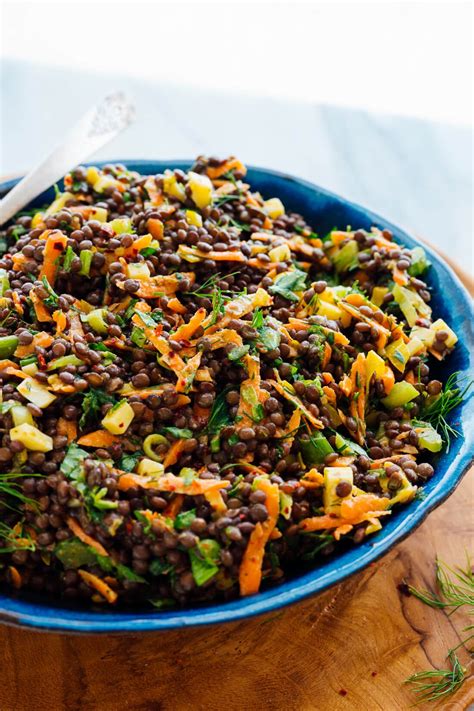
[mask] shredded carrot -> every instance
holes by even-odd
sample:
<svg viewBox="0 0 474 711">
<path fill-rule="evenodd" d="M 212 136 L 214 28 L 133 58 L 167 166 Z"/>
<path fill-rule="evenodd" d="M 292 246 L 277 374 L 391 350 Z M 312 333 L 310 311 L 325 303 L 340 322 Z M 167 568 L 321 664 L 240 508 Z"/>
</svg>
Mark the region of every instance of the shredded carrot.
<svg viewBox="0 0 474 711">
<path fill-rule="evenodd" d="M 393 370 L 388 366 L 386 365 L 384 373 L 381 379 L 382 383 L 383 383 L 384 387 L 385 394 L 389 394 L 393 387 L 395 383 L 395 378 Z"/>
<path fill-rule="evenodd" d="M 395 283 L 399 285 L 404 286 L 408 284 L 408 278 L 407 273 L 408 272 L 400 270 L 396 265 L 393 268 L 393 279 Z"/>
<path fill-rule="evenodd" d="M 77 538 L 78 538 L 84 543 L 95 549 L 99 554 L 104 556 L 108 556 L 109 554 L 105 548 L 97 541 L 91 537 L 87 534 L 85 532 L 77 521 L 73 517 L 68 517 L 66 520 L 67 525 Z"/>
<path fill-rule="evenodd" d="M 182 325 L 172 334 L 171 338 L 176 341 L 185 340 L 190 340 L 194 334 L 201 325 L 207 315 L 205 308 L 199 308 L 194 314 L 188 322 Z"/>
<path fill-rule="evenodd" d="M 164 226 L 162 221 L 157 218 L 149 218 L 147 222 L 147 229 L 155 239 L 159 240 L 163 238 L 164 234 Z"/>
<path fill-rule="evenodd" d="M 183 314 L 187 313 L 187 309 L 185 305 L 181 303 L 177 297 L 173 297 L 168 301 L 167 308 L 168 308 L 175 313 L 182 314 Z"/>
<path fill-rule="evenodd" d="M 281 395 L 292 403 L 294 407 L 296 407 L 300 409 L 304 415 L 315 428 L 320 429 L 324 429 L 323 423 L 311 413 L 298 397 L 283 386 L 282 382 L 274 381 L 268 381 L 277 391 Z"/>
<path fill-rule="evenodd" d="M 123 491 L 136 487 L 156 489 L 162 491 L 193 496 L 204 495 L 209 491 L 226 488 L 231 484 L 226 480 L 202 479 L 193 478 L 190 483 L 186 483 L 182 478 L 169 473 L 157 477 L 147 476 L 142 476 L 131 473 L 122 473 L 118 480 L 118 488 Z"/>
<path fill-rule="evenodd" d="M 165 276 L 158 276 L 139 279 L 141 285 L 135 295 L 141 298 L 159 298 L 162 296 L 174 296 L 178 288 L 179 281 L 176 275 L 169 275 Z M 181 279 L 185 277 L 193 283 L 195 279 L 194 273 L 183 273 L 180 275 Z M 125 280 L 116 282 L 119 289 L 124 289 Z"/>
<path fill-rule="evenodd" d="M 22 271 L 22 269 L 23 265 L 27 262 L 27 258 L 23 253 L 19 252 L 20 253 L 15 253 L 11 258 L 13 262 L 13 270 L 16 271 Z"/>
<path fill-rule="evenodd" d="M 189 359 L 179 373 L 175 388 L 176 392 L 186 392 L 191 386 L 201 361 L 202 356 L 202 352 L 198 351 L 193 357 Z"/>
<path fill-rule="evenodd" d="M 163 463 L 165 470 L 176 463 L 184 450 L 184 447 L 186 440 L 182 439 L 178 439 L 170 447 L 167 452 Z"/>
<path fill-rule="evenodd" d="M 55 310 L 52 315 L 52 319 L 56 322 L 56 335 L 63 333 L 67 326 L 67 319 L 66 315 L 63 311 L 59 310 Z"/>
<path fill-rule="evenodd" d="M 69 316 L 70 326 L 70 337 L 72 341 L 81 340 L 84 336 L 84 331 L 80 317 L 78 313 L 71 312 Z"/>
<path fill-rule="evenodd" d="M 22 586 L 22 577 L 17 568 L 11 565 L 8 568 L 11 582 L 13 586 L 17 589 L 20 589 Z"/>
<path fill-rule="evenodd" d="M 254 479 L 254 487 L 266 494 L 266 506 L 268 513 L 268 519 L 262 523 L 257 523 L 250 536 L 239 570 L 239 577 L 240 595 L 245 596 L 255 594 L 259 591 L 262 575 L 262 568 L 266 545 L 276 526 L 279 514 L 279 487 L 264 477 Z"/>
<path fill-rule="evenodd" d="M 35 352 L 35 347 L 47 348 L 53 343 L 54 339 L 51 335 L 43 331 L 37 333 L 33 338 L 32 343 L 25 345 L 18 345 L 14 353 L 15 357 L 20 358 L 24 358 L 29 355 Z"/>
<path fill-rule="evenodd" d="M 181 510 L 185 499 L 184 495 L 180 494 L 176 494 L 178 495 L 173 496 L 170 502 L 164 511 L 162 516 L 170 518 L 174 520 Z"/>
<path fill-rule="evenodd" d="M 53 319 L 47 308 L 41 300 L 32 289 L 29 294 L 29 297 L 32 302 L 38 322 L 49 322 L 53 321 Z"/>
<path fill-rule="evenodd" d="M 57 431 L 59 435 L 66 436 L 69 444 L 76 440 L 77 434 L 77 426 L 75 422 L 67 419 L 63 417 L 59 417 L 57 423 Z"/>
<path fill-rule="evenodd" d="M 226 173 L 234 169 L 240 172 L 244 175 L 246 174 L 246 167 L 236 158 L 231 158 L 219 166 L 215 167 L 209 166 L 206 169 L 207 174 L 210 179 L 214 180 L 219 178 Z"/>
<path fill-rule="evenodd" d="M 88 447 L 105 448 L 110 446 L 117 442 L 121 442 L 121 438 L 103 429 L 100 429 L 82 436 L 77 443 L 79 445 Z"/>
<path fill-rule="evenodd" d="M 103 580 L 93 574 L 83 570 L 79 569 L 78 573 L 85 583 L 94 589 L 110 604 L 115 603 L 118 597 L 117 593 Z"/>
<path fill-rule="evenodd" d="M 352 383 L 352 395 L 349 410 L 351 415 L 355 420 L 357 424 L 357 442 L 363 445 L 366 427 L 365 416 L 366 394 L 366 358 L 363 353 L 359 353 L 352 365 L 350 378 Z"/>
<path fill-rule="evenodd" d="M 12 368 L 16 369 L 17 365 L 15 362 L 9 359 L 4 359 L 0 360 L 0 371 Z"/>
<path fill-rule="evenodd" d="M 339 387 L 340 389 L 346 397 L 349 397 L 352 392 L 352 390 L 353 384 L 351 379 L 348 375 L 344 375 L 340 382 L 339 383 Z"/>
<path fill-rule="evenodd" d="M 324 346 L 324 351 L 321 366 L 324 370 L 326 368 L 330 361 L 332 353 L 332 349 L 330 345 L 327 341 L 325 341 Z"/>
<path fill-rule="evenodd" d="M 57 273 L 59 269 L 59 258 L 66 247 L 68 239 L 66 235 L 57 230 L 47 230 L 40 236 L 40 240 L 46 238 L 46 242 L 44 250 L 43 263 L 39 275 L 40 281 L 44 276 L 52 287 L 54 285 Z"/>
<path fill-rule="evenodd" d="M 130 247 L 124 248 L 124 257 L 136 257 L 140 251 L 150 246 L 150 245 L 153 240 L 152 234 L 146 234 L 136 238 Z"/>
<path fill-rule="evenodd" d="M 24 309 L 21 303 L 20 297 L 18 293 L 19 292 L 13 291 L 12 293 L 12 297 L 15 309 L 21 317 L 24 313 Z"/>
</svg>

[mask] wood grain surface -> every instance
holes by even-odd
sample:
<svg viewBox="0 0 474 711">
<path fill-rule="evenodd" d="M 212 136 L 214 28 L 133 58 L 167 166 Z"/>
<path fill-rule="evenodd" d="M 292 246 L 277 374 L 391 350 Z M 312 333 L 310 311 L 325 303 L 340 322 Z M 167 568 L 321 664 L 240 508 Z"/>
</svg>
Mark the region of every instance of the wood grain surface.
<svg viewBox="0 0 474 711">
<path fill-rule="evenodd" d="M 403 682 L 411 673 L 446 666 L 446 651 L 461 641 L 460 631 L 472 621 L 461 610 L 450 617 L 443 611 L 429 608 L 413 596 L 407 596 L 398 588 L 405 580 L 419 588 L 434 589 L 434 563 L 436 555 L 451 565 L 464 563 L 465 550 L 474 550 L 474 469 L 470 471 L 450 499 L 428 517 L 418 530 L 378 562 L 327 592 L 283 610 L 238 623 L 165 633 L 137 635 L 79 636 L 51 634 L 0 626 L 0 711 L 189 711 L 353 711 L 404 711 L 417 699 Z M 419 704 L 420 709 L 436 708 L 448 711 L 464 711 L 474 704 L 474 676 L 469 677 L 455 695 L 437 705 Z M 461 278 L 472 293 L 472 283 L 453 262 L 449 262 Z M 467 652 L 461 648 L 460 659 L 472 671 Z"/>
</svg>

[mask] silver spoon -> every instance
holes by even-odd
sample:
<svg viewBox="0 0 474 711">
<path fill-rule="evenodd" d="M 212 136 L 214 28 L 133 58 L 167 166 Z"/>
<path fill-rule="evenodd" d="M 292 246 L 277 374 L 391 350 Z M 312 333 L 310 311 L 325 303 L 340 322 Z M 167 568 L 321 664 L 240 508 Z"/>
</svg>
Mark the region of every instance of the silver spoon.
<svg viewBox="0 0 474 711">
<path fill-rule="evenodd" d="M 72 168 L 79 164 L 111 140 L 132 123 L 135 117 L 135 108 L 123 93 L 117 92 L 106 97 L 83 116 L 68 134 L 63 143 L 59 146 L 42 162 L 25 176 L 0 202 L 0 226 L 40 194 L 60 179 Z"/>
</svg>

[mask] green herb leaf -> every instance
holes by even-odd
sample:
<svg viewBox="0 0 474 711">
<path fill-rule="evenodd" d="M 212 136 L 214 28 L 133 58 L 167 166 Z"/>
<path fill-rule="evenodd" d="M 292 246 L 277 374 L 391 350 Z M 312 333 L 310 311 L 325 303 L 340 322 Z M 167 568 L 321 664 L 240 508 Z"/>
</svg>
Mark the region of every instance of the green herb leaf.
<svg viewBox="0 0 474 711">
<path fill-rule="evenodd" d="M 193 509 L 188 511 L 182 512 L 177 515 L 174 521 L 174 528 L 177 530 L 183 530 L 189 528 L 196 517 L 196 511 L 197 510 Z"/>
<path fill-rule="evenodd" d="M 77 480 L 83 475 L 83 464 L 85 459 L 89 456 L 87 452 L 74 443 L 71 443 L 68 448 L 66 455 L 60 466 L 60 470 L 69 480 Z"/>
<path fill-rule="evenodd" d="M 299 269 L 294 269 L 293 271 L 284 273 L 276 280 L 274 284 L 269 287 L 269 291 L 273 294 L 277 294 L 290 301 L 297 302 L 301 299 L 293 292 L 299 292 L 304 291 L 307 274 Z"/>
<path fill-rule="evenodd" d="M 143 455 L 141 451 L 139 452 L 129 453 L 123 455 L 119 462 L 118 468 L 122 470 L 122 471 L 131 472 L 135 469 L 137 463 Z"/>
<path fill-rule="evenodd" d="M 176 439 L 189 439 L 193 437 L 193 433 L 192 430 L 185 428 L 179 428 L 171 426 L 161 427 L 160 433 L 167 433 Z"/>
<path fill-rule="evenodd" d="M 192 573 L 195 581 L 198 586 L 202 586 L 216 575 L 219 571 L 217 564 L 220 553 L 220 545 L 213 539 L 203 539 L 193 548 L 188 551 L 190 556 Z"/>
<path fill-rule="evenodd" d="M 82 403 L 82 415 L 79 421 L 79 425 L 82 429 L 87 423 L 95 422 L 101 414 L 101 409 L 103 405 L 108 403 L 115 404 L 115 398 L 103 390 L 91 387 L 84 395 Z"/>
</svg>

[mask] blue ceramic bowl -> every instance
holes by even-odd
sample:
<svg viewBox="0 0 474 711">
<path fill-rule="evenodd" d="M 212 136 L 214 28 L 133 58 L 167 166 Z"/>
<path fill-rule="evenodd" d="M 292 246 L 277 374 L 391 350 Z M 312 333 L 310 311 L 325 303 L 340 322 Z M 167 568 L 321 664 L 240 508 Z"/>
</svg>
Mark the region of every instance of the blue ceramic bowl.
<svg viewBox="0 0 474 711">
<path fill-rule="evenodd" d="M 326 589 L 362 569 L 379 558 L 415 530 L 431 511 L 441 504 L 456 488 L 473 459 L 474 423 L 474 397 L 470 396 L 452 414 L 452 421 L 462 434 L 452 442 L 449 453 L 444 452 L 437 458 L 435 474 L 425 487 L 425 497 L 393 512 L 381 531 L 362 543 L 325 560 L 312 570 L 250 597 L 225 603 L 165 612 L 139 611 L 88 611 L 61 606 L 56 600 L 31 601 L 8 594 L 0 594 L 0 621 L 38 629 L 96 633 L 153 631 L 233 621 L 274 610 Z M 373 225 L 392 230 L 395 240 L 412 248 L 419 242 L 402 230 L 364 208 L 349 202 L 312 184 L 284 174 L 252 167 L 248 172 L 247 181 L 266 198 L 278 195 L 288 208 L 300 212 L 319 233 L 324 233 L 336 226 L 368 229 Z M 456 349 L 439 373 L 444 379 L 453 371 L 461 371 L 461 377 L 473 372 L 474 346 L 472 301 L 456 275 L 433 251 L 423 245 L 432 263 L 429 275 L 434 313 L 454 328 L 459 338 Z M 127 161 L 128 168 L 147 174 L 158 173 L 169 167 L 188 169 L 191 163 L 185 161 Z M 51 190 L 38 197 L 34 204 L 41 205 L 53 199 Z M 0 184 L 0 196 L 12 187 L 16 181 Z"/>
</svg>

